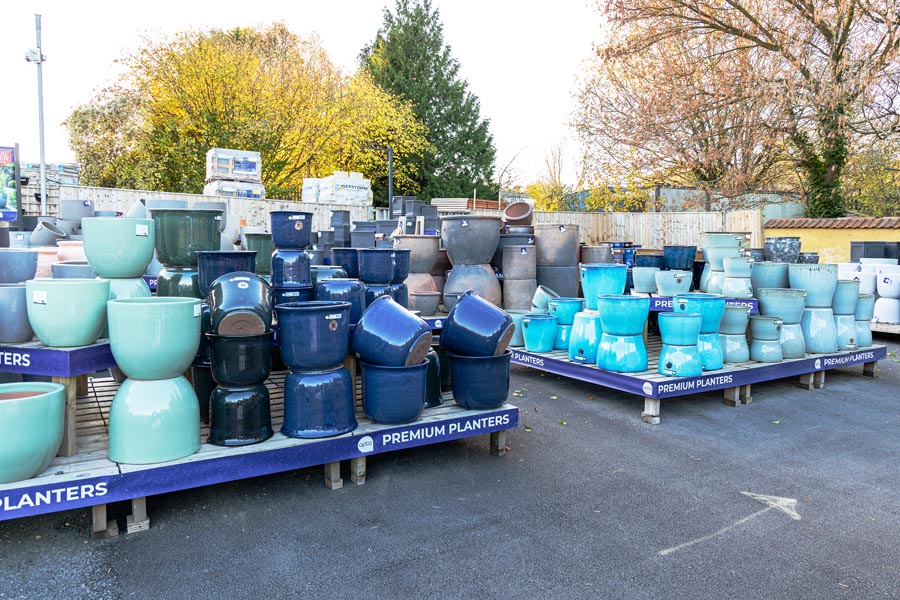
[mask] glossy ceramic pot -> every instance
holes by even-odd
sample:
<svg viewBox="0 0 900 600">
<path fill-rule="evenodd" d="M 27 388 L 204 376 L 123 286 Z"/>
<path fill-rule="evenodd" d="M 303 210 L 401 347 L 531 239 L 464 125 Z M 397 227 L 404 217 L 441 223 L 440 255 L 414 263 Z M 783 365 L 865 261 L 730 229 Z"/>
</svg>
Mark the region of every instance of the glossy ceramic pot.
<svg viewBox="0 0 900 600">
<path fill-rule="evenodd" d="M 312 231 L 313 217 L 312 213 L 293 211 L 270 211 L 271 232 L 273 243 L 277 248 L 303 249 L 310 245 L 310 235 Z"/>
<path fill-rule="evenodd" d="M 663 343 L 660 353 L 657 368 L 658 374 L 671 377 L 696 377 L 702 375 L 702 361 L 697 345 L 671 345 Z"/>
<path fill-rule="evenodd" d="M 241 247 L 243 250 L 256 252 L 255 273 L 259 275 L 269 275 L 271 271 L 271 257 L 275 250 L 273 241 L 270 233 L 264 232 L 249 232 L 241 235 Z"/>
<path fill-rule="evenodd" d="M 679 346 L 697 346 L 703 317 L 700 313 L 690 312 L 662 312 L 658 315 L 660 332 L 663 344 Z"/>
<path fill-rule="evenodd" d="M 509 347 L 524 347 L 524 338 L 523 333 L 522 320 L 528 312 L 527 310 L 506 310 L 507 314 L 512 318 L 514 327 L 512 336 L 509 343 Z"/>
<path fill-rule="evenodd" d="M 751 278 L 752 270 L 754 263 L 751 257 L 739 256 L 737 257 L 723 257 L 723 268 L 726 277 L 743 278 Z"/>
<path fill-rule="evenodd" d="M 195 299 L 162 297 L 112 299 L 108 304 L 110 348 L 119 368 L 130 378 L 145 380 L 170 379 L 184 374 L 190 366 L 199 348 L 201 324 L 201 310 L 200 301 Z"/>
<path fill-rule="evenodd" d="M 274 333 L 270 331 L 261 335 L 221 336 L 210 332 L 206 334 L 209 346 L 213 377 L 219 386 L 232 387 L 246 387 L 263 384 L 270 374 Z"/>
<path fill-rule="evenodd" d="M 726 279 L 723 271 L 710 270 L 707 281 L 706 290 L 707 293 L 720 294 L 722 293 L 724 284 Z M 751 282 L 751 288 L 752 286 L 752 280 Z"/>
<path fill-rule="evenodd" d="M 679 245 L 665 245 L 663 249 L 664 262 L 667 269 L 676 270 L 692 270 L 697 250 L 697 246 Z"/>
<path fill-rule="evenodd" d="M 757 315 L 752 315 L 750 319 L 751 338 L 758 340 L 780 340 L 783 321 L 780 317 Z"/>
<path fill-rule="evenodd" d="M 609 371 L 629 373 L 646 371 L 648 367 L 648 360 L 647 351 L 641 335 L 617 335 L 609 334 L 603 331 L 597 353 L 597 367 Z"/>
<path fill-rule="evenodd" d="M 718 333 L 701 333 L 698 337 L 698 341 L 697 345 L 701 360 L 702 370 L 709 371 L 721 369 L 724 365 L 724 353 L 720 341 L 720 337 Z"/>
<path fill-rule="evenodd" d="M 856 323 L 856 340 L 859 348 L 867 348 L 873 346 L 873 340 L 871 328 L 871 322 L 867 320 L 858 320 Z"/>
<path fill-rule="evenodd" d="M 11 483 L 31 478 L 47 469 L 59 449 L 63 435 L 65 400 L 65 387 L 59 383 L 25 382 L 0 384 L 0 438 L 3 442 L 0 446 L 0 484 Z"/>
<path fill-rule="evenodd" d="M 83 220 L 83 249 L 87 259 L 98 276 L 106 278 L 134 278 L 142 276 L 147 270 L 153 258 L 156 238 L 156 225 L 153 219 L 132 219 L 101 217 L 94 217 Z"/>
<path fill-rule="evenodd" d="M 719 337 L 721 346 L 723 350 L 723 363 L 740 363 L 750 361 L 749 345 L 745 334 L 720 334 Z"/>
<path fill-rule="evenodd" d="M 558 298 L 559 294 L 547 287 L 542 285 L 538 285 L 532 298 L 532 306 L 536 311 L 549 312 L 548 304 L 550 299 Z M 589 299 L 586 298 L 586 304 Z"/>
<path fill-rule="evenodd" d="M 99 279 L 34 279 L 26 282 L 26 296 L 28 320 L 33 331 L 46 347 L 73 347 L 94 344 L 106 325 L 106 305 L 109 295 L 109 282 Z"/>
<path fill-rule="evenodd" d="M 858 347 L 857 338 L 857 330 L 855 317 L 851 314 L 834 314 L 836 333 L 836 337 L 838 350 L 856 350 Z"/>
<path fill-rule="evenodd" d="M 534 235 L 537 252 L 537 257 L 536 261 L 538 266 L 553 266 L 560 267 L 578 265 L 579 235 L 579 226 L 572 224 L 546 223 L 534 224 L 535 231 Z"/>
<path fill-rule="evenodd" d="M 35 250 L 15 248 L 0 248 L 0 284 L 15 283 L 19 283 L 35 277 L 38 266 L 38 260 L 39 252 Z"/>
<path fill-rule="evenodd" d="M 442 345 L 454 354 L 469 356 L 490 356 L 499 355 L 506 351 L 514 331 L 513 319 L 505 312 L 471 291 L 462 294 L 446 318 L 440 338 Z"/>
<path fill-rule="evenodd" d="M 390 284 L 365 284 L 365 306 L 367 307 L 374 302 L 374 300 L 383 296 L 390 296 L 393 300 L 392 288 Z"/>
<path fill-rule="evenodd" d="M 676 312 L 698 313 L 702 315 L 702 324 L 700 332 L 706 334 L 717 333 L 724 314 L 726 305 L 724 296 L 706 293 L 689 293 L 677 294 L 672 299 L 672 309 Z"/>
<path fill-rule="evenodd" d="M 557 323 L 556 317 L 548 314 L 534 313 L 529 313 L 522 318 L 523 335 L 525 350 L 529 352 L 548 352 L 552 350 L 556 334 Z"/>
<path fill-rule="evenodd" d="M 875 296 L 872 294 L 860 294 L 856 306 L 854 314 L 857 321 L 871 321 L 874 315 Z"/>
<path fill-rule="evenodd" d="M 850 315 L 855 314 L 857 302 L 859 298 L 859 289 L 860 285 L 858 280 L 845 280 L 839 279 L 836 284 L 834 295 L 832 301 L 832 310 L 835 315 Z"/>
<path fill-rule="evenodd" d="M 167 267 L 197 267 L 196 252 L 218 250 L 221 246 L 221 236 L 219 230 L 219 223 L 222 217 L 222 211 L 214 209 L 154 209 L 150 211 L 156 230 L 155 243 L 156 255 L 160 262 Z"/>
<path fill-rule="evenodd" d="M 212 371 L 211 366 L 204 364 L 195 364 L 191 366 L 191 383 L 198 399 L 199 411 L 201 421 L 205 422 L 209 422 L 209 403 L 210 397 L 217 386 L 212 376 Z"/>
<path fill-rule="evenodd" d="M 724 271 L 724 258 L 729 257 L 741 257 L 742 253 L 739 248 L 731 247 L 720 247 L 715 246 L 711 247 L 705 248 L 705 255 L 712 271 Z"/>
<path fill-rule="evenodd" d="M 471 290 L 496 306 L 502 306 L 502 294 L 501 287 L 496 274 L 490 266 L 486 264 L 471 265 L 467 264 L 456 265 L 449 273 L 445 285 L 444 294 L 459 294 Z"/>
<path fill-rule="evenodd" d="M 720 321 L 718 333 L 728 335 L 745 335 L 748 324 L 751 311 L 749 307 L 733 304 L 726 304 L 724 310 L 721 322 Z"/>
<path fill-rule="evenodd" d="M 669 297 L 689 292 L 692 282 L 692 273 L 686 271 L 671 270 L 667 271 L 658 271 L 655 275 L 657 291 L 660 296 Z"/>
<path fill-rule="evenodd" d="M 536 279 L 537 275 L 536 254 L 536 248 L 532 245 L 507 245 L 502 247 L 503 249 L 501 262 L 500 262 L 504 279 Z"/>
<path fill-rule="evenodd" d="M 291 369 L 311 371 L 333 368 L 344 360 L 348 354 L 350 335 L 350 321 L 349 316 L 351 306 L 350 302 L 313 301 L 276 305 L 279 326 L 279 342 L 282 359 Z"/>
<path fill-rule="evenodd" d="M 656 274 L 661 270 L 657 267 L 639 267 L 637 266 L 632 269 L 633 284 L 634 283 L 633 291 L 639 293 L 657 293 L 656 278 Z"/>
<path fill-rule="evenodd" d="M 803 289 L 807 291 L 806 308 L 830 308 L 837 282 L 837 266 L 833 264 L 790 264 L 789 269 L 789 277 L 790 287 L 794 289 Z"/>
<path fill-rule="evenodd" d="M 470 410 L 483 410 L 497 408 L 505 404 L 509 391 L 510 367 L 511 352 L 507 351 L 499 355 L 493 356 L 474 357 L 450 354 L 450 365 L 452 373 L 452 386 L 454 399 L 460 407 Z"/>
<path fill-rule="evenodd" d="M 0 313 L 0 344 L 19 343 L 31 340 L 34 334 L 29 322 L 27 302 L 26 287 L 25 283 L 0 284 L 0 305 L 3 309 Z"/>
<path fill-rule="evenodd" d="M 766 258 L 769 261 L 791 263 L 797 263 L 799 257 L 801 245 L 801 241 L 799 237 L 770 237 L 765 239 L 764 243 Z"/>
<path fill-rule="evenodd" d="M 409 292 L 409 306 L 410 310 L 418 311 L 422 315 L 429 316 L 437 314 L 441 296 L 440 292 L 422 291 L 424 292 Z"/>
<path fill-rule="evenodd" d="M 430 408 L 443 404 L 441 377 L 441 361 L 438 353 L 434 348 L 428 352 L 426 357 L 428 364 L 426 378 L 426 391 L 425 408 Z"/>
<path fill-rule="evenodd" d="M 249 385 L 245 387 L 216 387 L 209 398 L 209 435 L 206 442 L 214 445 L 234 447 L 258 443 L 269 439 L 274 433 L 271 423 L 270 401 L 269 392 L 265 385 Z"/>
<path fill-rule="evenodd" d="M 349 278 L 359 279 L 358 252 L 356 248 L 332 248 L 331 253 L 332 264 L 343 268 Z"/>
<path fill-rule="evenodd" d="M 594 311 L 583 311 L 576 314 L 570 335 L 568 351 L 570 360 L 595 365 L 597 357 L 597 352 L 602 332 L 602 328 L 599 314 Z"/>
<path fill-rule="evenodd" d="M 790 324 L 799 323 L 806 304 L 807 291 L 800 289 L 778 288 L 763 288 L 756 291 L 759 302 L 759 310 L 762 315 L 781 317 L 785 323 Z"/>
<path fill-rule="evenodd" d="M 401 283 L 408 277 L 410 270 L 410 260 L 411 250 L 406 248 L 399 248 L 395 246 L 394 251 L 394 268 L 391 283 Z"/>
<path fill-rule="evenodd" d="M 348 279 L 347 273 L 341 266 L 319 265 L 313 265 L 311 268 L 311 279 L 314 286 L 320 282 L 334 278 Z"/>
<path fill-rule="evenodd" d="M 500 235 L 500 218 L 486 215 L 450 215 L 441 217 L 441 237 L 442 247 L 446 250 L 450 260 L 454 266 L 463 265 L 480 265 L 489 263 L 499 243 Z"/>
<path fill-rule="evenodd" d="M 388 295 L 377 298 L 367 307 L 353 332 L 351 343 L 351 350 L 365 361 L 373 365 L 394 366 L 402 366 L 417 365 L 423 361 L 432 343 L 431 329 L 423 320 L 402 307 Z"/>
<path fill-rule="evenodd" d="M 156 296 L 163 296 L 201 299 L 205 296 L 200 292 L 199 273 L 195 267 L 166 267 L 160 271 L 157 277 Z"/>
<path fill-rule="evenodd" d="M 210 308 L 212 331 L 220 335 L 257 335 L 265 333 L 271 329 L 274 298 L 271 285 L 251 271 L 230 273 L 218 278 L 211 284 L 207 297 Z"/>
<path fill-rule="evenodd" d="M 311 273 L 311 256 L 306 250 L 277 248 L 271 256 L 271 282 L 274 287 L 302 287 L 312 284 Z"/>
<path fill-rule="evenodd" d="M 789 288 L 789 277 L 788 273 L 789 267 L 789 263 L 771 262 L 755 262 L 750 273 L 752 287 L 755 291 L 764 288 Z"/>
<path fill-rule="evenodd" d="M 752 339 L 750 343 L 750 359 L 755 362 L 772 363 L 778 363 L 783 361 L 783 353 L 781 344 L 777 341 L 768 340 Z"/>
<path fill-rule="evenodd" d="M 256 272 L 256 251 L 225 251 L 217 250 L 197 252 L 200 293 L 205 297 L 213 281 L 226 274 L 237 272 Z"/>
<path fill-rule="evenodd" d="M 553 346 L 553 350 L 563 350 L 568 351 L 572 329 L 573 325 L 563 325 L 557 324 L 556 332 L 554 337 Z"/>
<path fill-rule="evenodd" d="M 314 439 L 339 435 L 355 430 L 358 424 L 354 414 L 354 387 L 352 375 L 342 365 L 332 369 L 317 371 L 293 371 L 286 376 L 284 384 L 284 419 L 281 432 L 290 437 Z"/>
<path fill-rule="evenodd" d="M 650 299 L 635 296 L 623 295 L 601 295 L 598 299 L 598 312 L 604 334 L 622 336 L 641 335 L 649 314 Z"/>
<path fill-rule="evenodd" d="M 51 277 L 55 279 L 91 279 L 97 276 L 87 261 L 65 261 L 51 264 Z"/>
<path fill-rule="evenodd" d="M 114 462 L 126 464 L 147 464 L 167 462 L 191 455 L 200 448 L 200 420 L 198 397 L 186 377 L 180 376 L 172 379 L 152 380 L 126 379 L 120 386 L 113 399 L 109 415 L 109 459 Z"/>
<path fill-rule="evenodd" d="M 119 279 L 106 279 L 109 283 L 110 287 L 109 300 L 129 298 L 149 298 L 152 294 L 148 285 L 142 277 L 137 278 Z M 109 337 L 108 328 L 105 328 L 100 337 Z"/>
<path fill-rule="evenodd" d="M 557 317 L 557 325 L 572 325 L 576 314 L 585 309 L 585 302 L 584 298 L 561 297 L 548 300 L 548 313 Z"/>
<path fill-rule="evenodd" d="M 438 257 L 440 242 L 440 235 L 399 235 L 393 237 L 395 249 L 406 249 L 410 250 L 409 264 L 408 270 L 412 273 L 430 273 L 435 264 Z"/>
<path fill-rule="evenodd" d="M 719 247 L 742 248 L 746 237 L 740 233 L 722 232 L 705 232 L 700 234 L 700 245 L 703 249 L 710 247 Z"/>
<path fill-rule="evenodd" d="M 597 310 L 597 299 L 598 295 L 621 294 L 625 291 L 627 275 L 627 266 L 623 264 L 580 264 L 581 283 L 584 294 L 586 307 L 593 310 Z"/>
<path fill-rule="evenodd" d="M 405 283 L 392 283 L 390 286 L 390 292 L 393 299 L 404 308 L 409 309 L 409 291 Z"/>
<path fill-rule="evenodd" d="M 424 358 L 416 364 L 396 367 L 377 365 L 362 361 L 362 391 L 364 412 L 368 418 L 377 423 L 386 424 L 400 424 L 412 422 L 419 418 L 424 408 L 426 397 L 428 359 Z"/>
<path fill-rule="evenodd" d="M 388 284 L 392 281 L 394 274 L 394 266 L 395 254 L 393 249 L 381 248 L 360 248 L 358 251 L 358 260 L 359 278 L 364 282 L 368 284 L 379 284 L 383 285 Z"/>
<path fill-rule="evenodd" d="M 781 332 L 780 341 L 782 349 L 782 355 L 784 359 L 789 359 L 804 358 L 806 354 L 806 345 L 801 326 L 798 322 L 791 324 L 783 324 Z"/>
<path fill-rule="evenodd" d="M 309 283 L 309 285 L 297 287 L 273 287 L 273 307 L 282 304 L 293 302 L 305 302 L 315 300 L 315 287 Z"/>
<path fill-rule="evenodd" d="M 804 309 L 800 323 L 806 346 L 806 351 L 815 354 L 832 353 L 837 351 L 837 332 L 833 313 L 831 308 L 822 308 L 814 307 Z"/>
<path fill-rule="evenodd" d="M 350 302 L 349 320 L 351 325 L 355 325 L 360 318 L 365 308 L 365 286 L 358 279 L 340 278 L 332 278 L 317 282 L 315 290 L 315 299 L 319 301 L 331 301 Z"/>
</svg>

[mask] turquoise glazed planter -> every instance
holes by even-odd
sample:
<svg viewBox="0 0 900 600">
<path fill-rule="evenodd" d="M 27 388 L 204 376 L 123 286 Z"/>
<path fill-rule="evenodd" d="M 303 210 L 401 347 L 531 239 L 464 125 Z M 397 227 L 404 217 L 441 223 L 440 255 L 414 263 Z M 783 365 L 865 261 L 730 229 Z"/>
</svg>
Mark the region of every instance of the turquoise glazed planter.
<svg viewBox="0 0 900 600">
<path fill-rule="evenodd" d="M 771 341 L 780 341 L 783 321 L 780 317 L 759 315 L 755 315 L 750 317 L 751 339 Z"/>
<path fill-rule="evenodd" d="M 856 350 L 858 347 L 856 321 L 853 314 L 836 315 L 834 317 L 838 350 Z"/>
<path fill-rule="evenodd" d="M 765 316 L 781 317 L 786 324 L 794 324 L 799 323 L 806 305 L 807 291 L 800 289 L 774 288 L 763 288 L 757 290 L 757 296 L 759 303 L 759 312 Z"/>
<path fill-rule="evenodd" d="M 745 334 L 719 334 L 720 344 L 723 350 L 723 363 L 740 363 L 750 361 L 750 351 Z"/>
<path fill-rule="evenodd" d="M 874 294 L 860 294 L 856 306 L 855 313 L 855 319 L 859 321 L 871 321 L 874 315 L 874 308 L 876 299 Z"/>
<path fill-rule="evenodd" d="M 557 324 L 557 328 L 553 344 L 553 350 L 568 350 L 570 337 L 573 325 L 565 325 Z"/>
<path fill-rule="evenodd" d="M 570 335 L 569 344 L 569 358 L 576 362 L 595 364 L 602 331 L 601 321 L 598 313 L 594 311 L 584 311 L 576 314 Z"/>
<path fill-rule="evenodd" d="M 598 308 L 597 299 L 598 295 L 621 294 L 625 291 L 627 275 L 627 266 L 623 264 L 604 264 L 583 264 L 579 265 L 582 287 L 585 299 L 585 304 L 588 309 L 596 310 Z"/>
<path fill-rule="evenodd" d="M 719 247 L 740 248 L 743 246 L 745 238 L 743 234 L 739 233 L 721 232 L 705 232 L 700 234 L 700 246 L 705 249 L 711 247 Z"/>
<path fill-rule="evenodd" d="M 690 246 L 664 245 L 663 250 L 664 262 L 667 269 L 674 270 L 692 270 L 695 259 L 697 248 L 696 246 Z"/>
<path fill-rule="evenodd" d="M 656 278 L 656 273 L 661 270 L 657 267 L 634 267 L 632 270 L 633 286 L 633 291 L 640 293 L 657 293 Z"/>
<path fill-rule="evenodd" d="M 44 345 L 51 347 L 73 347 L 94 344 L 106 325 L 106 305 L 109 295 L 110 286 L 107 280 L 95 279 L 34 279 L 26 282 L 26 293 L 28 318 L 34 332 Z"/>
<path fill-rule="evenodd" d="M 723 269 L 727 278 L 751 278 L 754 262 L 751 258 L 742 256 L 736 257 L 723 257 Z"/>
<path fill-rule="evenodd" d="M 833 353 L 837 351 L 837 332 L 833 313 L 831 308 L 814 308 L 805 308 L 800 322 L 807 352 L 815 354 Z M 818 266 L 816 265 L 801 265 L 805 266 Z"/>
<path fill-rule="evenodd" d="M 673 297 L 672 306 L 674 312 L 699 313 L 702 317 L 702 323 L 700 333 L 705 334 L 717 333 L 725 311 L 725 298 L 721 295 L 697 292 L 679 294 Z"/>
<path fill-rule="evenodd" d="M 200 448 L 200 419 L 198 398 L 187 378 L 180 376 L 172 379 L 150 380 L 126 379 L 115 394 L 109 413 L 109 460 L 126 464 L 148 464 L 165 462 L 189 456 Z"/>
<path fill-rule="evenodd" d="M 509 344 L 510 347 L 524 347 L 524 340 L 522 322 L 523 317 L 528 313 L 528 311 L 520 310 L 507 310 L 507 312 L 513 320 L 514 329 Z"/>
<path fill-rule="evenodd" d="M 694 312 L 667 312 L 659 314 L 659 328 L 663 344 L 681 346 L 697 346 L 702 322 L 702 315 Z"/>
<path fill-rule="evenodd" d="M 241 245 L 242 249 L 256 252 L 255 271 L 256 275 L 269 275 L 271 271 L 271 258 L 274 251 L 274 246 L 271 233 L 256 233 L 248 232 L 241 235 Z"/>
<path fill-rule="evenodd" d="M 186 372 L 198 351 L 201 331 L 201 305 L 199 300 L 185 298 L 151 297 L 110 300 L 108 305 L 110 348 L 118 366 L 130 378 L 145 380 L 172 379 Z"/>
<path fill-rule="evenodd" d="M 658 294 L 665 297 L 672 297 L 676 295 L 686 293 L 690 291 L 692 280 L 692 273 L 685 271 L 670 270 L 668 271 L 661 271 L 655 274 L 656 283 Z"/>
<path fill-rule="evenodd" d="M 724 257 L 741 257 L 741 249 L 734 247 L 709 247 L 705 249 L 705 255 L 712 271 L 724 271 Z"/>
<path fill-rule="evenodd" d="M 804 339 L 801 325 L 798 323 L 789 324 L 785 323 L 782 327 L 780 341 L 782 348 L 782 354 L 784 359 L 789 359 L 804 358 L 806 354 L 806 344 Z"/>
<path fill-rule="evenodd" d="M 152 219 L 93 217 L 82 220 L 82 229 L 84 253 L 91 266 L 99 277 L 110 278 L 139 278 L 145 273 L 153 258 L 156 235 L 156 225 Z"/>
<path fill-rule="evenodd" d="M 604 334 L 631 336 L 641 334 L 649 314 L 650 299 L 626 295 L 603 295 L 598 298 L 598 311 Z"/>
<path fill-rule="evenodd" d="M 771 363 L 777 363 L 782 362 L 783 358 L 782 347 L 779 341 L 752 339 L 750 345 L 750 359 L 756 362 Z"/>
<path fill-rule="evenodd" d="M 834 295 L 832 301 L 832 309 L 835 315 L 850 315 L 855 314 L 857 304 L 859 297 L 859 292 L 860 282 L 857 280 L 838 280 L 836 284 Z"/>
<path fill-rule="evenodd" d="M 547 352 L 552 351 L 556 333 L 557 321 L 555 316 L 547 314 L 533 313 L 528 313 L 522 320 L 524 342 L 526 351 L 531 352 Z"/>
<path fill-rule="evenodd" d="M 762 288 L 786 288 L 790 287 L 788 274 L 789 268 L 789 263 L 769 262 L 765 261 L 755 263 L 750 273 L 751 283 L 753 290 L 758 290 Z"/>
<path fill-rule="evenodd" d="M 27 382 L 0 384 L 0 438 L 3 442 L 0 446 L 0 484 L 10 483 L 31 478 L 45 470 L 59 450 L 63 435 L 65 396 L 65 387 L 57 383 Z"/>
<path fill-rule="evenodd" d="M 641 372 L 647 370 L 648 360 L 646 348 L 640 335 L 627 336 L 611 335 L 603 332 L 597 353 L 597 366 L 608 371 L 621 372 Z"/>
<path fill-rule="evenodd" d="M 750 307 L 732 304 L 726 304 L 721 322 L 720 323 L 718 333 L 728 335 L 745 335 L 748 324 L 751 311 Z"/>
<path fill-rule="evenodd" d="M 549 314 L 556 316 L 558 325 L 572 325 L 576 314 L 585 308 L 585 300 L 582 298 L 563 298 L 562 297 L 552 299 L 548 301 L 548 310 Z"/>
<path fill-rule="evenodd" d="M 830 308 L 836 287 L 838 276 L 837 264 L 813 264 L 791 263 L 789 267 L 789 275 L 790 287 L 794 289 L 803 289 L 807 291 L 806 308 Z"/>
</svg>

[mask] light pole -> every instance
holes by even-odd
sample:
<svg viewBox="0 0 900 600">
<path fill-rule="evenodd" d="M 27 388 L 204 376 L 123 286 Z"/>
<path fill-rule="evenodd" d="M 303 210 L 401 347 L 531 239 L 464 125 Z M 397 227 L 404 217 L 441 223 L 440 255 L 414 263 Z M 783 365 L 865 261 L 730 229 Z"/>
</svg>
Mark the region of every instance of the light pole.
<svg viewBox="0 0 900 600">
<path fill-rule="evenodd" d="M 39 118 L 39 140 L 40 162 L 39 169 L 41 204 L 41 215 L 46 217 L 48 198 L 46 192 L 45 161 L 44 146 L 44 126 L 43 103 L 42 78 L 42 63 L 46 60 L 46 56 L 42 54 L 41 37 L 41 15 L 35 14 L 36 40 L 37 48 L 28 50 L 25 55 L 27 62 L 37 63 L 38 75 L 38 96 Z"/>
</svg>

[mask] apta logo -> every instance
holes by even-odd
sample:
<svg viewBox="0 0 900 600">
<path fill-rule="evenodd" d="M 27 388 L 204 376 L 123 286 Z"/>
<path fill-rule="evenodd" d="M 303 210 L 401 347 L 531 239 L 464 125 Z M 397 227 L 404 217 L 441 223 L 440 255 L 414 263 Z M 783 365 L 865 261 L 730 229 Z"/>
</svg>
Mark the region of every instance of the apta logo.
<svg viewBox="0 0 900 600">
<path fill-rule="evenodd" d="M 652 395 L 653 391 L 653 387 L 651 383 L 649 382 L 644 382 L 643 386 L 642 387 L 643 392 L 648 395 Z"/>
<path fill-rule="evenodd" d="M 358 442 L 358 450 L 363 453 L 368 453 L 374 451 L 374 442 L 372 437 L 368 436 L 363 436 Z"/>
<path fill-rule="evenodd" d="M 816 359 L 814 365 L 815 369 L 821 369 L 822 365 L 821 366 L 821 361 L 820 359 Z"/>
</svg>

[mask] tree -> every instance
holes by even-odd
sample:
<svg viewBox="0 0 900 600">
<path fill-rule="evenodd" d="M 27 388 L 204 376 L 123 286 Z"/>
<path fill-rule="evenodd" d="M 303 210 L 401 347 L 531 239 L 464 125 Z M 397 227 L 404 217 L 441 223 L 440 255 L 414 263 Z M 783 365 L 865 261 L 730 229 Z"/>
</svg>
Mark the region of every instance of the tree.
<svg viewBox="0 0 900 600">
<path fill-rule="evenodd" d="M 877 217 L 890 216 L 900 216 L 900 148 L 894 139 L 889 142 L 877 140 L 861 148 L 855 148 L 848 163 L 843 184 L 847 205 L 853 212 L 864 215 Z"/>
<path fill-rule="evenodd" d="M 467 82 L 459 77 L 459 64 L 452 56 L 450 47 L 444 44 L 442 26 L 438 10 L 432 8 L 430 0 L 397 0 L 394 14 L 385 7 L 383 23 L 373 42 L 360 52 L 360 64 L 372 74 L 373 80 L 387 91 L 411 102 L 415 113 L 427 129 L 427 138 L 432 148 L 408 159 L 417 169 L 417 179 L 423 198 L 444 197 L 468 197 L 476 187 L 480 196 L 485 197 L 493 187 L 491 183 L 495 153 L 488 120 L 481 118 L 479 98 L 469 92 Z"/>
<path fill-rule="evenodd" d="M 900 21 L 895 0 L 839 0 L 828 3 L 811 0 L 601 0 L 602 8 L 615 25 L 627 33 L 609 52 L 624 56 L 637 53 L 685 33 L 699 40 L 715 37 L 733 52 L 747 51 L 757 60 L 770 64 L 766 77 L 756 78 L 765 95 L 778 101 L 780 129 L 804 180 L 809 217 L 835 217 L 844 213 L 840 182 L 854 134 L 889 134 L 898 132 L 897 95 L 900 76 Z"/>
</svg>

